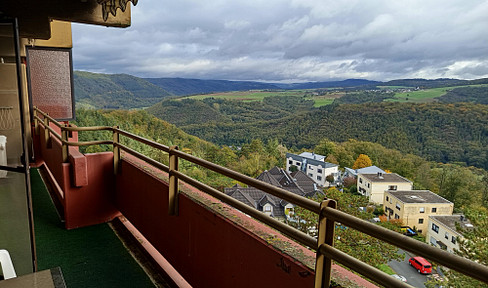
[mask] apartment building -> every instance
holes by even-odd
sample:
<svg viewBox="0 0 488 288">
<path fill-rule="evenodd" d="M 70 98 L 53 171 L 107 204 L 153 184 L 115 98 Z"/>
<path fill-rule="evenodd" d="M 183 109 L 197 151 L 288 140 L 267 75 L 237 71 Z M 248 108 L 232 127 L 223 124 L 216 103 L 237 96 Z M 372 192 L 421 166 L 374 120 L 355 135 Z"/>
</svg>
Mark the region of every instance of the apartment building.
<svg viewBox="0 0 488 288">
<path fill-rule="evenodd" d="M 454 204 L 440 196 L 428 190 L 415 190 L 403 191 L 387 190 L 384 195 L 384 201 L 383 203 L 385 212 L 389 220 L 394 219 L 400 219 L 404 225 L 417 228 L 417 231 L 425 236 L 428 228 L 429 216 L 445 216 L 452 215 Z"/>
<path fill-rule="evenodd" d="M 286 171 L 290 173 L 297 171 L 302 171 L 315 181 L 318 185 L 323 186 L 327 186 L 332 185 L 339 179 L 339 174 L 338 165 L 333 163 L 325 162 L 325 156 L 309 152 L 304 152 L 298 155 L 290 153 L 286 153 Z M 327 182 L 326 177 L 330 175 L 333 175 L 335 181 L 331 182 Z"/>
<path fill-rule="evenodd" d="M 413 190 L 413 182 L 395 173 L 385 173 L 379 172 L 374 174 L 358 174 L 357 183 L 358 192 L 363 195 L 368 197 L 370 202 L 377 204 L 383 204 L 384 194 L 386 190 Z"/>
<path fill-rule="evenodd" d="M 459 250 L 459 240 L 463 238 L 461 231 L 458 231 L 457 227 L 466 230 L 473 229 L 473 226 L 467 218 L 463 215 L 451 215 L 447 216 L 429 216 L 428 221 L 428 227 L 426 237 L 426 242 L 436 247 L 440 248 L 449 252 L 453 254 L 455 250 Z"/>
</svg>

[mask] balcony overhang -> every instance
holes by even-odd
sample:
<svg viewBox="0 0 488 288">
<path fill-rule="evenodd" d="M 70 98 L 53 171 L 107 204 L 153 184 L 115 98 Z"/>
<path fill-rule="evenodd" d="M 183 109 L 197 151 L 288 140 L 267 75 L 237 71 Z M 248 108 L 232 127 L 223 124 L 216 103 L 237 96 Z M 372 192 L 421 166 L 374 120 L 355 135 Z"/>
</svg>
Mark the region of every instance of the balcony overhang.
<svg viewBox="0 0 488 288">
<path fill-rule="evenodd" d="M 42 1 L 36 0 L 5 0 L 0 5 L 0 16 L 15 17 L 19 19 L 20 36 L 25 38 L 46 39 L 51 38 L 50 21 L 57 20 L 80 23 L 108 26 L 109 27 L 128 27 L 131 23 L 131 11 L 129 1 L 136 5 L 139 0 L 46 0 Z"/>
</svg>

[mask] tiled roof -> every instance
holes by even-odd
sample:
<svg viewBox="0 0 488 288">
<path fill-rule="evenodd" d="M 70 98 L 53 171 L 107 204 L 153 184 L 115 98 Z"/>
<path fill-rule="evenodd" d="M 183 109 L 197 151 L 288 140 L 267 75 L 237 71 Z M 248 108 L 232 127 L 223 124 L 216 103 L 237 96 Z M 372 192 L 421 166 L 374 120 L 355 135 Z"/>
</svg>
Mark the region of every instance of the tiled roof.
<svg viewBox="0 0 488 288">
<path fill-rule="evenodd" d="M 257 178 L 258 179 L 269 184 L 276 186 L 300 196 L 309 197 L 314 196 L 318 191 L 314 181 L 301 171 L 294 172 L 293 176 L 280 167 L 274 167 L 273 168 L 260 174 Z M 224 193 L 252 207 L 261 211 L 263 206 L 267 203 L 270 203 L 273 207 L 273 216 L 276 217 L 284 216 L 284 211 L 283 207 L 287 205 L 288 202 L 277 197 L 266 193 L 253 187 L 242 187 L 238 185 L 234 185 L 233 187 L 224 189 Z"/>
</svg>

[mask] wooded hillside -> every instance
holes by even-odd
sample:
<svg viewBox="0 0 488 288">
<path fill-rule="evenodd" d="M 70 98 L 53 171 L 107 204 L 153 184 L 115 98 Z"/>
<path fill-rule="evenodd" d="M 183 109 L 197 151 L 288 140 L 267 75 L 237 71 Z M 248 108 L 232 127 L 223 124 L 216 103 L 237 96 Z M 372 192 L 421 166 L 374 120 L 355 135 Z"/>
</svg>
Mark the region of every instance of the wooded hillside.
<svg viewBox="0 0 488 288">
<path fill-rule="evenodd" d="M 320 139 L 326 137 L 333 141 L 341 142 L 351 139 L 378 143 L 386 147 L 422 156 L 430 160 L 447 163 L 452 162 L 460 162 L 470 166 L 488 168 L 488 106 L 484 105 L 463 103 L 452 104 L 432 103 L 417 104 L 403 103 L 368 103 L 362 104 L 332 105 L 315 108 L 304 106 L 286 111 L 278 101 L 264 101 L 260 104 L 247 103 L 224 100 L 206 99 L 200 102 L 186 101 L 165 101 L 148 110 L 166 121 L 172 122 L 188 133 L 219 145 L 241 145 L 257 138 L 265 140 L 270 139 L 277 139 L 286 146 L 297 149 L 314 147 Z M 295 99 L 293 103 L 299 103 L 301 99 Z M 293 104 L 285 104 L 290 107 L 298 107 Z M 186 112 L 176 114 L 172 111 Z M 177 110 L 174 105 L 180 105 Z"/>
</svg>

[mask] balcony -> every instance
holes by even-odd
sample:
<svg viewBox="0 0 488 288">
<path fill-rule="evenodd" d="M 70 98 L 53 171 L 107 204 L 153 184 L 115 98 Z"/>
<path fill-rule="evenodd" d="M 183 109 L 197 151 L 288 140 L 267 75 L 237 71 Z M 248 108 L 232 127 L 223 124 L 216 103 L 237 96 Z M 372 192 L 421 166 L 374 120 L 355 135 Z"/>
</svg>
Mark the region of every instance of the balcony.
<svg viewBox="0 0 488 288">
<path fill-rule="evenodd" d="M 114 127 L 73 127 L 65 123 L 59 123 L 40 110 L 35 109 L 33 134 L 36 160 L 58 209 L 53 206 L 37 169 L 32 171 L 32 187 L 38 270 L 60 266 L 69 287 L 145 287 L 153 285 L 147 273 L 161 286 L 178 287 L 261 287 L 271 286 L 290 287 L 328 287 L 330 282 L 344 286 L 375 287 L 375 283 L 389 287 L 411 287 L 406 284 L 333 248 L 335 221 L 359 231 L 488 283 L 488 268 L 338 211 L 333 200 L 317 203 L 180 151 L 175 147 L 169 147 L 140 137 Z M 319 220 L 319 235 L 316 239 L 247 206 L 211 187 L 187 176 L 177 169 L 180 161 L 187 161 L 257 188 L 316 213 Z M 169 154 L 169 165 L 162 164 L 130 148 L 128 139 L 142 143 Z M 114 137 L 101 141 L 79 142 L 76 134 L 95 130 L 110 131 Z M 78 146 L 106 144 L 113 146 L 113 151 L 85 155 L 79 152 Z M 113 231 L 117 232 L 124 242 L 149 269 L 144 270 L 133 259 Z M 339 263 L 364 276 L 364 279 L 332 262 Z M 63 217 L 64 225 L 59 220 L 56 211 Z"/>
</svg>

